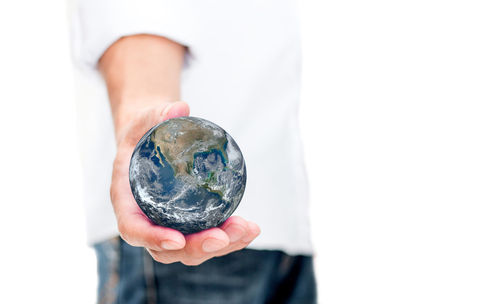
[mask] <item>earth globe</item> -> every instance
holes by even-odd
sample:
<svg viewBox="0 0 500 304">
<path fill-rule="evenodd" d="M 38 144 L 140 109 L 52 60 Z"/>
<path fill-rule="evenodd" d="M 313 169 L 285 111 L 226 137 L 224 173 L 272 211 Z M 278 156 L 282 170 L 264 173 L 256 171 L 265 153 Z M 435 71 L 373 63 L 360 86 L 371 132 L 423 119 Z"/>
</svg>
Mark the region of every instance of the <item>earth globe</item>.
<svg viewBox="0 0 500 304">
<path fill-rule="evenodd" d="M 130 184 L 133 195 L 140 208 L 153 223 L 178 230 L 184 234 L 190 234 L 221 225 L 235 210 L 243 197 L 246 183 L 246 168 L 244 159 L 239 147 L 233 139 L 224 129 L 205 119 L 194 117 L 180 117 L 167 120 L 155 126 L 142 137 L 135 148 L 130 161 L 129 176 Z"/>
</svg>

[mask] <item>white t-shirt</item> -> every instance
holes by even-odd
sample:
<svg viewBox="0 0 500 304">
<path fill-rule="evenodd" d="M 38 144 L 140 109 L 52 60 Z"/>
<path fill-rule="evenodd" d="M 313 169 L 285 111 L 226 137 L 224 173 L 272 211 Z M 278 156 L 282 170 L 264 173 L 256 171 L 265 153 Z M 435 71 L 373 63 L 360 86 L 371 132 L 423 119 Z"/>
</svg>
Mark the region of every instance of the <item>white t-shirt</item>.
<svg viewBox="0 0 500 304">
<path fill-rule="evenodd" d="M 262 233 L 249 248 L 283 250 L 291 254 L 312 254 L 308 217 L 308 186 L 298 125 L 300 74 L 300 52 L 298 19 L 293 1 L 281 0 L 254 0 L 250 1 L 228 0 L 211 1 L 203 0 L 187 0 L 169 1 L 83 0 L 75 4 L 72 14 L 72 39 L 76 70 L 79 124 L 84 175 L 84 198 L 87 216 L 88 239 L 91 244 L 119 234 L 109 196 L 110 177 L 115 150 L 112 120 L 105 84 L 96 69 L 97 60 L 111 44 L 122 36 L 143 33 L 161 35 L 187 46 L 189 50 L 182 76 L 181 98 L 190 105 L 191 115 L 207 119 L 221 126 L 233 137 L 241 149 L 247 165 L 247 183 L 244 196 L 235 213 L 259 224 Z"/>
</svg>

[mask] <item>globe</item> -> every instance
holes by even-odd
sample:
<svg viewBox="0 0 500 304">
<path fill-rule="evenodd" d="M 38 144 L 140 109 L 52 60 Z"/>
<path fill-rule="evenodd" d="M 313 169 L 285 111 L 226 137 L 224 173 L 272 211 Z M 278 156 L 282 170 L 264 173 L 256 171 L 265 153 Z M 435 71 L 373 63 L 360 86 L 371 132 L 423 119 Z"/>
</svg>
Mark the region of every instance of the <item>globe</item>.
<svg viewBox="0 0 500 304">
<path fill-rule="evenodd" d="M 185 234 L 195 233 L 221 224 L 235 211 L 243 196 L 246 183 L 246 168 L 243 156 L 237 144 L 227 132 L 217 125 L 205 119 L 194 117 L 180 117 L 167 120 L 155 126 L 144 135 L 137 144 L 131 157 L 129 175 L 131 189 L 136 202 L 149 219 L 155 224 L 175 229 Z"/>
</svg>

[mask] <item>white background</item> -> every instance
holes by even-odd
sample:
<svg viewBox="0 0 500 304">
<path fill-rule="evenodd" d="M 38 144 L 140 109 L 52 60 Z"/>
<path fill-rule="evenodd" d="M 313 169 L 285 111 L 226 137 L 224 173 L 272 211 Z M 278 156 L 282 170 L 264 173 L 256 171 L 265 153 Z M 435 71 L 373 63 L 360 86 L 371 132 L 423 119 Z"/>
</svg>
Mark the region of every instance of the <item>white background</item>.
<svg viewBox="0 0 500 304">
<path fill-rule="evenodd" d="M 316 250 L 316 265 L 321 303 L 500 303 L 500 10 L 494 1 L 448 1 L 440 0 L 400 1 L 335 1 L 301 0 L 304 71 L 301 123 L 311 187 L 313 234 Z M 94 253 L 85 244 L 80 171 L 76 141 L 74 87 L 68 40 L 68 27 L 65 1 L 0 1 L 0 177 L 1 201 L 0 224 L 0 303 L 91 303 L 95 300 L 96 270 Z"/>
</svg>

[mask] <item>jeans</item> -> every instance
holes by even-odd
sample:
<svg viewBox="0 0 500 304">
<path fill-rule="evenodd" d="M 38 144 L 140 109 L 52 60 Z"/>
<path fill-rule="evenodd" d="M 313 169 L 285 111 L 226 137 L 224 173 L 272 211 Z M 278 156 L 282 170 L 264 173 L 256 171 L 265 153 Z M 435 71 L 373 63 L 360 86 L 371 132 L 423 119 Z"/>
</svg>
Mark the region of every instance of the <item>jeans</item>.
<svg viewBox="0 0 500 304">
<path fill-rule="evenodd" d="M 220 257 L 213 258 L 197 266 L 186 266 L 180 263 L 164 264 L 154 261 L 144 248 L 130 246 L 120 238 L 114 238 L 94 245 L 97 255 L 99 280 L 98 291 L 98 303 L 140 304 L 165 303 L 182 304 L 186 303 L 221 304 L 227 303 L 234 304 L 289 303 L 293 304 L 300 303 L 307 304 L 316 302 L 316 286 L 311 256 L 291 256 L 279 251 L 245 249 Z"/>
</svg>

